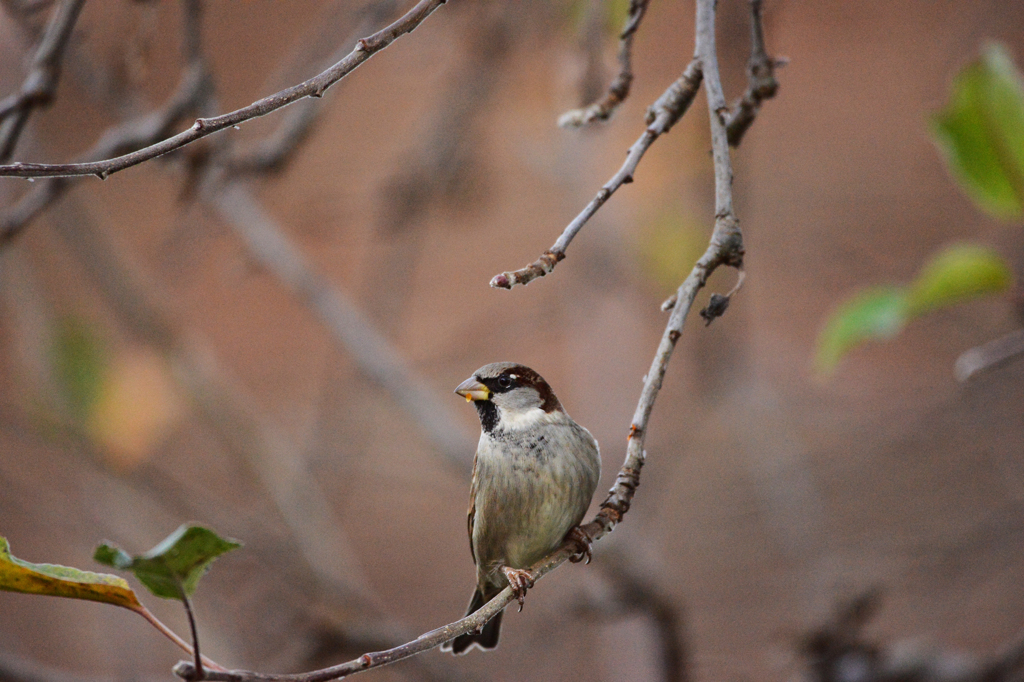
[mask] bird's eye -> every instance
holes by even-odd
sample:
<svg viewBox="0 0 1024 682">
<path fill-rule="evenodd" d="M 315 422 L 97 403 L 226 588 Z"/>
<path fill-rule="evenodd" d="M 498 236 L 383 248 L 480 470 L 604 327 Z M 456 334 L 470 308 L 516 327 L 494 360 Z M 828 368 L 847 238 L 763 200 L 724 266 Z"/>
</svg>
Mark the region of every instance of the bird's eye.
<svg viewBox="0 0 1024 682">
<path fill-rule="evenodd" d="M 497 381 L 499 386 L 502 388 L 508 388 L 512 385 L 512 380 L 509 376 L 503 375 L 499 376 Z"/>
</svg>

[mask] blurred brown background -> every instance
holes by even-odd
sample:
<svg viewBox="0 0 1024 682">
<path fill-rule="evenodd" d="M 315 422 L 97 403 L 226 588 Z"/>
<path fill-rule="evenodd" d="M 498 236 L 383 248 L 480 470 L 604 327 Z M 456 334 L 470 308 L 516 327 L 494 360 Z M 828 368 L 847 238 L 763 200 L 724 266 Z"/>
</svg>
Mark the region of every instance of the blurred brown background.
<svg viewBox="0 0 1024 682">
<path fill-rule="evenodd" d="M 682 279 L 710 233 L 713 191 L 704 100 L 648 152 L 635 176 L 583 230 L 553 275 L 507 293 L 488 288 L 489 277 L 535 259 L 616 169 L 642 127 L 644 110 L 685 66 L 693 50 L 693 2 L 653 2 L 636 40 L 634 93 L 609 124 L 581 132 L 556 128 L 557 115 L 599 91 L 613 74 L 616 43 L 598 3 L 453 1 L 327 93 L 310 136 L 282 171 L 236 182 L 241 204 L 224 207 L 187 182 L 197 150 L 98 180 L 86 177 L 0 255 L 0 530 L 20 558 L 92 568 L 91 551 L 103 538 L 142 552 L 187 520 L 207 524 L 247 545 L 217 562 L 195 598 L 204 652 L 225 665 L 268 671 L 300 670 L 344 660 L 461 617 L 474 580 L 465 529 L 469 461 L 478 431 L 476 415 L 450 391 L 482 363 L 508 359 L 535 367 L 602 445 L 606 489 L 621 461 L 630 418 L 665 319 L 657 307 Z M 827 618 L 836 602 L 875 588 L 884 596 L 868 631 L 877 640 L 989 656 L 1019 633 L 1024 606 L 1024 364 L 1009 365 L 959 386 L 951 370 L 958 353 L 1020 326 L 1012 297 L 986 299 L 918 320 L 898 340 L 858 350 L 826 381 L 810 372 L 816 334 L 832 307 L 860 285 L 908 281 L 930 253 L 965 237 L 995 246 L 1022 275 L 1024 234 L 983 216 L 955 187 L 927 136 L 926 116 L 943 103 L 951 76 L 989 39 L 1001 40 L 1024 63 L 1024 4 L 999 2 L 766 2 L 768 50 L 789 58 L 779 89 L 734 155 L 736 208 L 746 237 L 748 282 L 723 318 L 707 329 L 690 319 L 655 409 L 641 488 L 626 520 L 586 566 L 566 566 L 537 585 L 522 614 L 508 613 L 499 651 L 452 659 L 437 652 L 369 674 L 379 679 L 656 680 L 665 678 L 665 632 L 691 680 L 792 680 L 805 668 L 795 652 L 801 633 Z M 64 161 L 88 149 L 111 123 L 160 105 L 176 87 L 180 72 L 178 3 L 87 2 L 53 107 L 33 118 L 15 158 Z M 216 80 L 216 111 L 231 110 L 307 77 L 363 25 L 366 2 L 207 2 L 204 41 Z M 17 656 L 79 674 L 166 678 L 181 654 L 134 615 L 102 605 L 0 593 L 0 656 Z M 288 238 L 314 273 L 389 342 L 411 372 L 386 388 L 359 361 L 385 349 L 373 339 L 354 350 L 336 331 L 357 329 L 343 314 L 335 328 L 252 252 L 241 230 L 262 220 Z M 748 21 L 745 1 L 721 0 L 718 45 L 729 99 L 744 88 Z M 18 20 L 0 14 L 0 95 L 18 89 L 44 12 Z M 102 393 L 85 418 L 74 410 L 60 368 L 91 348 L 100 359 Z M 219 135 L 240 149 L 274 131 L 284 111 Z M 179 607 L 143 600 L 181 634 L 188 630 Z M 12 207 L 32 185 L 5 179 L 0 202 Z M 712 277 L 711 290 L 731 288 L 732 272 Z M 410 395 L 429 404 L 426 416 L 410 413 Z"/>
</svg>

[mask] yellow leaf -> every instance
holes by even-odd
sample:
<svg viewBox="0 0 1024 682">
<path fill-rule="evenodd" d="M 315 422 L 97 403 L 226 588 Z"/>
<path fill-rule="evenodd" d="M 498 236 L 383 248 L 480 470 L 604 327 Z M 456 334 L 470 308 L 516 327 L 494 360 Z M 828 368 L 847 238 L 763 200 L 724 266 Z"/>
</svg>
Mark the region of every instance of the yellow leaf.
<svg viewBox="0 0 1024 682">
<path fill-rule="evenodd" d="M 20 560 L 10 554 L 7 540 L 0 536 L 0 590 L 88 600 L 112 604 L 133 610 L 138 610 L 143 608 L 126 581 L 114 575 L 93 573 L 65 566 L 50 564 L 34 564 Z"/>
</svg>

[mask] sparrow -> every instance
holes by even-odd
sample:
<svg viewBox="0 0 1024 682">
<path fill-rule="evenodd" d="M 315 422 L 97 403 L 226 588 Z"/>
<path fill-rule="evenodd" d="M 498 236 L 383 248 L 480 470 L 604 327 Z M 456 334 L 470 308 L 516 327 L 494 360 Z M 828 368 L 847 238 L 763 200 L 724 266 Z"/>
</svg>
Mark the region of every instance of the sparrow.
<svg viewBox="0 0 1024 682">
<path fill-rule="evenodd" d="M 536 371 L 519 364 L 503 362 L 484 365 L 454 391 L 475 404 L 481 424 L 481 433 L 474 459 L 468 516 L 470 547 L 477 572 L 477 585 L 466 615 L 470 615 L 511 584 L 522 611 L 526 590 L 534 584 L 527 569 L 554 551 L 568 538 L 576 542 L 579 549 L 571 559 L 575 562 L 591 557 L 590 538 L 579 528 L 597 486 L 601 467 L 598 443 L 586 428 L 579 425 L 568 415 L 546 381 Z M 486 651 L 497 646 L 503 611 L 499 613 L 479 630 L 455 638 L 441 648 L 459 655 L 476 646 Z"/>
</svg>

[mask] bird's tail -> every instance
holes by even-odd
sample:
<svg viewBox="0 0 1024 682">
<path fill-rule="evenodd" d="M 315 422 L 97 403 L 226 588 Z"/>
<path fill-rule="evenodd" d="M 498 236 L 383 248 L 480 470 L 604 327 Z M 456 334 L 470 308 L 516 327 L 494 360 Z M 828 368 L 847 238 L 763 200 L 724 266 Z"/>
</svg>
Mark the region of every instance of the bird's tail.
<svg viewBox="0 0 1024 682">
<path fill-rule="evenodd" d="M 490 650 L 496 648 L 498 642 L 503 611 L 501 611 L 485 624 L 480 631 L 468 633 L 455 638 L 441 647 L 443 651 L 450 651 L 456 655 L 464 654 L 475 645 L 484 650 Z M 485 596 L 478 587 L 473 595 L 466 616 L 470 615 L 475 612 L 490 600 L 494 595 Z"/>
</svg>

